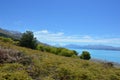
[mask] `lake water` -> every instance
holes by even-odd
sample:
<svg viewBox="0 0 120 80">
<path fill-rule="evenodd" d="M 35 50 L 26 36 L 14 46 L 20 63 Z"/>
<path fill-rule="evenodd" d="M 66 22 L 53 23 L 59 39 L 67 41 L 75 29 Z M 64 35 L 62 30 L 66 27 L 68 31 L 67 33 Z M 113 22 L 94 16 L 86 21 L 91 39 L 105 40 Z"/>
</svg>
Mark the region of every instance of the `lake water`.
<svg viewBox="0 0 120 80">
<path fill-rule="evenodd" d="M 86 51 L 90 52 L 92 58 L 95 59 L 103 60 L 107 61 L 120 63 L 120 51 L 116 51 L 106 50 L 98 50 L 84 49 L 73 49 L 71 50 L 75 50 L 80 53 L 79 54 L 83 53 L 82 52 L 82 51 Z"/>
</svg>

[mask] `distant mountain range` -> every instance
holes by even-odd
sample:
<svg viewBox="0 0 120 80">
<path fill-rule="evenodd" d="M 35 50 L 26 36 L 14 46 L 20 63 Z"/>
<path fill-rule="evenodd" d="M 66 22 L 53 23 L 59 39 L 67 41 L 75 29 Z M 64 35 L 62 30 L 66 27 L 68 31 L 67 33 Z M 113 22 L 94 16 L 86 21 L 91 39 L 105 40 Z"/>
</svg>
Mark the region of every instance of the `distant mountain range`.
<svg viewBox="0 0 120 80">
<path fill-rule="evenodd" d="M 17 31 L 12 31 L 0 28 L 0 36 L 1 36 L 14 39 L 20 39 L 22 35 L 22 33 Z"/>
<path fill-rule="evenodd" d="M 69 48 L 82 49 L 89 49 L 102 50 L 113 50 L 120 51 L 120 47 L 116 47 L 104 45 L 88 45 L 80 46 L 82 45 L 69 44 L 70 45 L 66 45 L 63 47 Z"/>
</svg>

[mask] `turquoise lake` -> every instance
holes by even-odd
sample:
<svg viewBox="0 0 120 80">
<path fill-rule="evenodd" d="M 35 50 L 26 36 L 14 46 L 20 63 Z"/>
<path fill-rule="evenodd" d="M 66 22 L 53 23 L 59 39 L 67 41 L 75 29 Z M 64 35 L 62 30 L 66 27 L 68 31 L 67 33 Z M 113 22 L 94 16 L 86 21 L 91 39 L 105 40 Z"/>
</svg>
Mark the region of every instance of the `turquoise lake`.
<svg viewBox="0 0 120 80">
<path fill-rule="evenodd" d="M 75 50 L 80 54 L 83 52 L 81 51 L 86 51 L 90 52 L 92 58 L 95 59 L 107 61 L 120 63 L 120 51 L 116 51 L 106 50 L 98 50 L 84 49 L 73 49 L 71 50 Z"/>
</svg>

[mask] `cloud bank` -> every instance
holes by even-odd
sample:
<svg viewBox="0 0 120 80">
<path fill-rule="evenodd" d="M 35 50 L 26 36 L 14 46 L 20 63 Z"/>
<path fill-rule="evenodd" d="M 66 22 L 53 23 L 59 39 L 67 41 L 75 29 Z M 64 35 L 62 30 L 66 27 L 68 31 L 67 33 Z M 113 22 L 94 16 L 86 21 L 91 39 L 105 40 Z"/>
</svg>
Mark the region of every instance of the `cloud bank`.
<svg viewBox="0 0 120 80">
<path fill-rule="evenodd" d="M 65 44 L 82 44 L 80 43 L 85 44 L 105 44 L 116 45 L 120 45 L 120 38 L 116 37 L 118 38 L 109 38 L 95 37 L 87 35 L 65 35 L 65 33 L 61 32 L 56 32 L 56 33 L 48 31 L 49 30 L 40 30 L 42 31 L 38 31 L 34 32 L 35 37 L 40 41 L 46 43 L 54 45 L 55 44 L 62 44 L 60 45 Z"/>
</svg>

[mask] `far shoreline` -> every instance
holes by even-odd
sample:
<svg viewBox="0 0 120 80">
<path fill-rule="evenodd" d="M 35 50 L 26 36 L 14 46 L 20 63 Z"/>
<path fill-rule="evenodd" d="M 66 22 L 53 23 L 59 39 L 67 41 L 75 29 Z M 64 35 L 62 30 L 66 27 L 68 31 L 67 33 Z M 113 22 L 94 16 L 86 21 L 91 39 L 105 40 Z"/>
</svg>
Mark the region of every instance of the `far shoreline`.
<svg viewBox="0 0 120 80">
<path fill-rule="evenodd" d="M 112 51 L 120 51 L 120 50 L 108 49 L 100 49 L 88 48 L 67 48 L 70 49 L 82 49 L 93 50 L 101 50 Z"/>
</svg>

